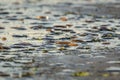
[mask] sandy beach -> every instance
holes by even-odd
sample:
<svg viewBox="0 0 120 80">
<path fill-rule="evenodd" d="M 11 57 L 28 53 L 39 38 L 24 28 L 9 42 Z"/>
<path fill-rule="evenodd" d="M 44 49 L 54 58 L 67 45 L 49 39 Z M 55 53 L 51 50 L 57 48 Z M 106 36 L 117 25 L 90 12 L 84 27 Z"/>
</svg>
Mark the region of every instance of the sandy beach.
<svg viewBox="0 0 120 80">
<path fill-rule="evenodd" d="M 18 0 L 0 0 L 0 80 L 119 80 L 120 78 L 120 19 L 120 0 L 105 0 L 107 1 L 101 0 L 61 0 Z"/>
</svg>

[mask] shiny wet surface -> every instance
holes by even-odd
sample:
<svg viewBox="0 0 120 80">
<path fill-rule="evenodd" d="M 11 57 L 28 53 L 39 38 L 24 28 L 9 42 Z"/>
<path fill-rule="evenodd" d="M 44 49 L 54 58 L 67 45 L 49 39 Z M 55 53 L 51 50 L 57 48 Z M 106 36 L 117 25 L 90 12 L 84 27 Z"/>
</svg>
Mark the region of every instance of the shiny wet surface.
<svg viewBox="0 0 120 80">
<path fill-rule="evenodd" d="M 120 73 L 119 65 L 120 33 L 120 23 L 118 15 L 119 11 L 115 13 L 108 13 L 110 14 L 105 13 L 95 14 L 101 11 L 106 11 L 104 7 L 100 11 L 99 8 L 100 6 L 92 4 L 96 2 L 91 2 L 90 6 L 85 4 L 89 3 L 88 1 L 80 3 L 81 1 L 75 2 L 77 1 L 73 1 L 67 2 L 66 0 L 61 2 L 59 1 L 47 2 L 46 0 L 40 1 L 32 1 L 26 0 L 17 1 L 13 0 L 10 2 L 5 1 L 0 3 L 0 80 L 11 80 L 15 79 L 20 80 L 59 80 L 77 80 L 81 79 L 86 80 L 91 80 L 95 79 L 100 80 L 104 80 L 104 79 L 108 80 L 112 79 L 117 80 L 114 76 L 119 77 Z M 119 10 L 119 4 L 113 6 L 117 7 Z M 108 6 L 109 2 L 105 2 Z M 113 61 L 112 63 L 108 63 L 109 61 Z"/>
</svg>

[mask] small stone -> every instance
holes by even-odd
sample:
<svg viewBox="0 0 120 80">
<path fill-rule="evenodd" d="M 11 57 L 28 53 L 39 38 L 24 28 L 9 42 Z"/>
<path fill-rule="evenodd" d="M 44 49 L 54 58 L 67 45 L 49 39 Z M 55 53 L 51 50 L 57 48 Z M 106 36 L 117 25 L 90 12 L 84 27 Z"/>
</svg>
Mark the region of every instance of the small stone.
<svg viewBox="0 0 120 80">
<path fill-rule="evenodd" d="M 12 29 L 21 30 L 26 30 L 26 28 L 20 27 L 11 27 Z"/>
<path fill-rule="evenodd" d="M 117 29 L 115 28 L 110 28 L 109 26 L 109 28 L 105 26 L 103 26 L 99 28 L 99 31 L 111 31 L 113 32 Z"/>
<path fill-rule="evenodd" d="M 25 37 L 25 38 L 29 36 L 26 35 L 11 35 L 14 37 L 20 38 Z"/>
<path fill-rule="evenodd" d="M 3 40 L 1 41 L 6 41 L 8 39 L 5 37 L 0 38 Z"/>
<path fill-rule="evenodd" d="M 2 29 L 6 29 L 4 27 L 0 27 L 0 31 Z"/>
<path fill-rule="evenodd" d="M 101 44 L 108 45 L 111 43 L 109 42 L 104 42 Z"/>
<path fill-rule="evenodd" d="M 107 39 L 111 39 L 117 36 L 115 35 L 117 34 L 111 33 L 107 32 L 109 33 L 104 33 L 102 36 L 102 38 Z"/>
<path fill-rule="evenodd" d="M 43 20 L 48 20 L 50 18 L 47 16 L 37 16 L 36 19 Z"/>
<path fill-rule="evenodd" d="M 61 17 L 60 20 L 62 21 L 66 21 L 69 20 L 65 17 Z"/>
</svg>

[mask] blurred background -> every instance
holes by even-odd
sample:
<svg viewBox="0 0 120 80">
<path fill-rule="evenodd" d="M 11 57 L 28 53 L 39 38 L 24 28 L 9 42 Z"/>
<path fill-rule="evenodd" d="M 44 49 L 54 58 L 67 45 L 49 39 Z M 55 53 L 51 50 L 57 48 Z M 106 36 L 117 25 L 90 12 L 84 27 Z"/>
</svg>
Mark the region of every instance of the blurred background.
<svg viewBox="0 0 120 80">
<path fill-rule="evenodd" d="M 120 2 L 120 0 L 0 0 L 0 3 L 11 3 L 15 2 L 22 3 L 31 2 L 35 3 L 39 1 L 39 2 L 52 4 L 62 2 L 66 2 L 79 3 L 105 3 L 116 2 Z"/>
</svg>

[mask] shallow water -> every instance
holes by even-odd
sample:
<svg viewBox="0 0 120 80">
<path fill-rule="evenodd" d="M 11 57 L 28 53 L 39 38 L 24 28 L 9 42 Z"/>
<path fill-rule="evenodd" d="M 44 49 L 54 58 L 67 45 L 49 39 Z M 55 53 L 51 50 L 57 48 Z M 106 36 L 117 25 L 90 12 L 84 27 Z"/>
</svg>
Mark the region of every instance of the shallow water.
<svg viewBox="0 0 120 80">
<path fill-rule="evenodd" d="M 97 7 L 92 5 L 95 3 L 97 4 L 100 3 L 107 3 L 105 4 L 119 2 L 119 0 L 105 0 L 107 1 L 101 0 L 68 0 L 54 0 L 19 0 L 21 1 L 15 0 L 4 0 L 2 1 L 0 0 L 0 47 L 0 56 L 6 55 L 4 59 L 0 58 L 0 72 L 2 72 L 10 74 L 17 72 L 18 73 L 24 73 L 28 71 L 29 72 L 33 74 L 33 75 L 20 78 L 5 77 L 1 76 L 0 80 L 46 80 L 52 80 L 59 77 L 64 77 L 61 79 L 67 80 L 68 78 L 73 79 L 69 74 L 73 74 L 72 73 L 72 69 L 74 69 L 73 71 L 82 70 L 78 68 L 80 67 L 79 66 L 84 70 L 89 69 L 92 63 L 93 64 L 94 64 L 94 60 L 99 61 L 103 59 L 103 63 L 105 61 L 104 57 L 105 58 L 109 61 L 109 59 L 108 55 L 100 55 L 102 54 L 96 51 L 102 50 L 109 49 L 117 47 L 120 47 L 120 33 L 119 34 L 120 28 L 120 23 L 119 18 L 112 17 L 115 16 L 110 14 L 109 13 L 110 17 L 105 15 L 107 15 L 107 14 L 103 14 L 97 15 L 93 13 L 91 15 L 91 10 L 97 9 L 95 8 Z M 65 47 L 67 49 L 62 51 L 58 49 L 60 48 L 64 48 L 64 45 L 59 45 L 55 42 L 60 41 L 73 41 L 70 39 L 65 40 L 67 39 L 59 40 L 62 38 L 68 38 L 72 36 L 77 36 L 79 40 L 80 39 L 84 41 L 82 42 L 75 43 L 79 46 Z M 59 34 L 61 35 L 52 35 L 51 36 L 52 32 L 48 31 L 48 28 L 51 28 L 55 33 L 54 28 L 55 30 L 55 25 L 72 25 L 72 27 L 63 28 L 60 32 L 63 32 Z M 26 59 L 30 58 L 36 61 L 26 65 L 28 64 L 17 63 L 16 65 L 15 60 L 21 58 L 19 57 L 25 57 Z M 107 31 L 114 34 L 115 36 L 109 35 L 104 39 L 103 34 Z M 103 30 L 100 31 L 101 26 L 106 26 L 107 24 L 108 29 Z M 70 30 L 75 32 L 76 33 L 68 32 L 64 32 L 65 29 L 70 29 Z M 100 39 L 100 41 L 92 41 L 93 37 Z M 83 53 L 88 53 L 88 56 L 87 55 L 79 56 L 79 55 Z M 18 56 L 10 58 L 9 57 L 14 54 Z M 49 43 L 49 39 L 54 39 L 54 41 Z M 11 49 L 3 49 L 4 47 L 3 46 L 10 48 Z M 98 36 L 89 35 L 93 33 Z M 99 29 L 93 29 L 93 27 L 97 27 Z M 86 4 L 90 4 L 90 6 L 86 6 Z M 44 16 L 41 20 L 40 16 Z M 81 12 L 81 6 L 83 10 Z M 115 27 L 115 31 L 110 29 L 114 29 Z M 89 57 L 90 53 L 92 57 Z M 55 71 L 51 69 L 54 69 L 55 66 Z M 65 17 L 65 19 L 63 18 L 60 17 Z M 3 63 L 7 63 L 8 64 L 3 64 Z M 96 53 L 98 54 L 94 54 L 94 52 Z M 12 64 L 12 68 L 11 66 L 10 64 Z M 39 67 L 35 66 L 38 65 Z M 98 16 L 98 18 L 95 17 Z M 76 69 L 73 68 L 76 67 Z M 88 60 L 90 59 L 91 61 Z M 81 64 L 79 65 L 76 64 Z M 6 67 L 3 66 L 8 66 Z"/>
</svg>

